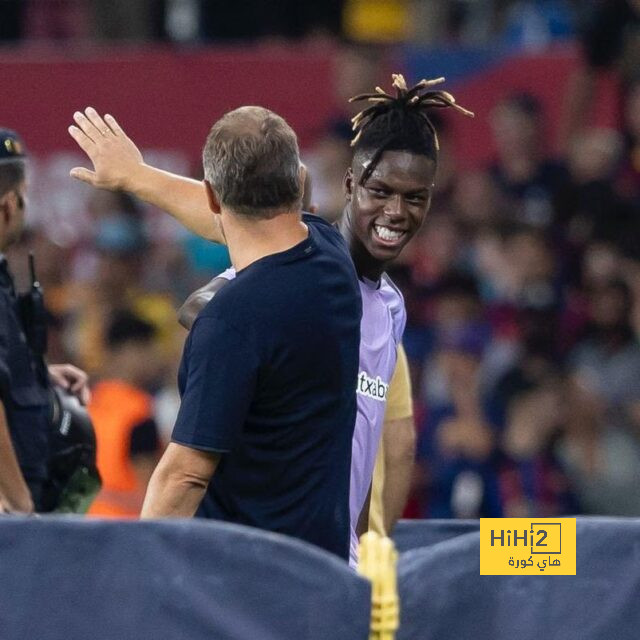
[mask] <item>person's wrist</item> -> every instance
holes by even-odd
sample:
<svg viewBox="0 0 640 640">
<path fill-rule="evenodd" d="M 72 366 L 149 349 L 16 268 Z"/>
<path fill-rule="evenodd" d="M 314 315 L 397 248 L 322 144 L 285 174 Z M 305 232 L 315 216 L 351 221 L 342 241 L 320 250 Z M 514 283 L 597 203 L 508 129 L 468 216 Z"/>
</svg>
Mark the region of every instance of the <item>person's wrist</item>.
<svg viewBox="0 0 640 640">
<path fill-rule="evenodd" d="M 133 195 L 139 195 L 145 183 L 145 174 L 148 169 L 148 165 L 145 165 L 144 162 L 138 162 L 128 171 L 127 171 L 120 181 L 118 189 L 132 194 Z"/>
</svg>

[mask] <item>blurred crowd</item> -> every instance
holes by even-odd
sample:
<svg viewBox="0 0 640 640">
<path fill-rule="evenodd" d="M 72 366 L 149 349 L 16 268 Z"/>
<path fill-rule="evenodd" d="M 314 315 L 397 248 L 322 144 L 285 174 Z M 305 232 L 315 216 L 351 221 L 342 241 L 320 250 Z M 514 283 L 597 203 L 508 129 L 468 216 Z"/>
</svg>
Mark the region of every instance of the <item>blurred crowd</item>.
<svg viewBox="0 0 640 640">
<path fill-rule="evenodd" d="M 576 30 L 575 10 L 586 11 L 599 0 L 579 3 L 575 0 L 322 0 L 242 0 L 235 2 L 219 0 L 38 0 L 1 0 L 0 40 L 40 39 L 61 41 L 95 39 L 106 41 L 159 41 L 188 42 L 341 37 L 355 41 L 382 42 L 412 42 L 426 44 L 454 44 L 518 43 L 534 47 L 543 45 L 554 39 L 567 37 Z"/>
<path fill-rule="evenodd" d="M 589 128 L 583 94 L 599 69 L 622 62 L 631 70 L 621 42 L 638 23 L 633 1 L 608 3 L 631 13 L 621 22 L 599 23 L 620 37 L 606 49 L 596 46 L 601 30 L 584 28 L 585 66 L 566 94 L 568 120 L 562 154 L 553 156 L 556 143 L 546 137 L 546 114 L 534 96 L 522 92 L 498 96 L 490 117 L 496 153 L 492 164 L 469 171 L 459 170 L 446 119 L 434 118 L 442 150 L 431 211 L 423 228 L 389 272 L 405 296 L 409 320 L 404 339 L 411 366 L 419 447 L 408 517 L 548 516 L 580 513 L 640 516 L 640 226 L 640 76 L 621 74 L 619 128 Z M 138 412 L 121 418 L 137 437 L 124 456 L 135 463 L 119 470 L 116 480 L 139 496 L 162 442 L 167 442 L 177 409 L 176 368 L 186 332 L 176 323 L 176 309 L 190 292 L 229 264 L 226 252 L 193 238 L 152 232 L 162 214 L 145 209 L 126 195 L 95 191 L 88 204 L 91 233 L 67 245 L 54 244 L 44 229 L 34 227 L 8 257 L 20 281 L 26 283 L 27 250 L 34 249 L 51 316 L 50 360 L 71 361 L 86 369 L 95 381 L 94 412 L 99 415 L 101 401 L 124 404 L 136 394 Z M 342 178 L 350 160 L 348 110 L 335 117 L 313 146 L 302 151 L 314 179 L 314 203 L 325 217 L 338 220 L 343 206 Z M 491 25 L 497 15 L 506 25 L 514 2 L 460 2 L 387 3 L 431 11 L 440 8 L 442 17 L 464 33 L 465 20 L 482 6 Z M 334 88 L 341 101 L 381 81 L 377 58 L 345 55 Z M 565 2 L 519 2 L 538 9 L 538 15 L 569 16 L 566 25 L 578 23 Z M 321 4 L 343 31 L 347 1 Z M 153 4 L 163 17 L 181 2 Z M 80 10 L 92 3 L 55 1 Z"/>
<path fill-rule="evenodd" d="M 612 130 L 586 129 L 575 138 L 564 158 L 548 157 L 542 125 L 544 116 L 534 98 L 521 94 L 508 96 L 493 109 L 492 120 L 497 155 L 492 165 L 471 173 L 457 172 L 454 159 L 443 165 L 432 210 L 419 238 L 392 272 L 405 294 L 409 317 L 405 343 L 413 368 L 420 438 L 414 509 L 422 516 L 449 517 L 553 515 L 579 512 L 625 515 L 640 514 L 640 502 L 636 489 L 640 471 L 640 319 L 639 166 L 633 156 L 637 151 L 640 85 L 628 94 L 625 136 Z M 446 154 L 446 127 L 442 137 Z"/>
</svg>

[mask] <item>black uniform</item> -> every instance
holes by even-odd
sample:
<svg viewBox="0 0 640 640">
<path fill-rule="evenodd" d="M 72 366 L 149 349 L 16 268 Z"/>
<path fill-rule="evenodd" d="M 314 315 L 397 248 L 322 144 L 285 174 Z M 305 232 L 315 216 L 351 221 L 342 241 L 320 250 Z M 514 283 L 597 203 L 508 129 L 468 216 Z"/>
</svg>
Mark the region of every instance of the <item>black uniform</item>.
<svg viewBox="0 0 640 640">
<path fill-rule="evenodd" d="M 10 433 L 20 467 L 31 492 L 36 511 L 42 509 L 42 491 L 49 472 L 51 440 L 50 415 L 50 395 L 47 370 L 41 356 L 36 355 L 28 344 L 21 316 L 20 307 L 6 259 L 0 253 L 0 397 L 5 409 Z"/>
</svg>

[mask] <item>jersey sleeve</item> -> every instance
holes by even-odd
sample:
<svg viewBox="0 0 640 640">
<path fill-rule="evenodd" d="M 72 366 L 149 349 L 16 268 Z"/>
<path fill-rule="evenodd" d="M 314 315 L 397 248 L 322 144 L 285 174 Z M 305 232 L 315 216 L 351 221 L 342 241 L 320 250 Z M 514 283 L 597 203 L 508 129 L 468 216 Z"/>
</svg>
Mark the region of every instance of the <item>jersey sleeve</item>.
<svg viewBox="0 0 640 640">
<path fill-rule="evenodd" d="M 385 415 L 385 421 L 394 420 L 410 417 L 413 415 L 413 409 L 411 385 L 408 362 L 405 350 L 401 343 L 398 346 L 398 353 L 396 365 L 389 387 L 387 398 L 387 403 Z"/>
<path fill-rule="evenodd" d="M 389 276 L 385 273 L 382 277 L 382 281 L 383 287 L 382 291 L 392 315 L 393 323 L 393 334 L 395 342 L 400 344 L 406 327 L 406 310 L 402 293 Z"/>
<path fill-rule="evenodd" d="M 233 449 L 242 431 L 254 394 L 258 371 L 258 352 L 250 331 L 242 331 L 223 317 L 206 315 L 197 318 L 185 347 L 186 379 L 183 385 L 181 404 L 172 436 L 174 442 L 197 449 L 220 452 L 227 452 Z"/>
</svg>

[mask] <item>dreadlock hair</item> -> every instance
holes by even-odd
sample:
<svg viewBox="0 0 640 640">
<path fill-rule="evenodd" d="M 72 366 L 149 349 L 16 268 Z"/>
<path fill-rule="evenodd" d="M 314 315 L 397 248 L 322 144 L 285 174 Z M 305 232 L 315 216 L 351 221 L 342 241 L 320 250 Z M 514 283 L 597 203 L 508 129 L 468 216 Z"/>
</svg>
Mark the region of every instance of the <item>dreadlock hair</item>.
<svg viewBox="0 0 640 640">
<path fill-rule="evenodd" d="M 452 108 L 470 117 L 475 115 L 457 104 L 454 97 L 446 91 L 435 91 L 426 89 L 445 81 L 444 77 L 428 80 L 424 79 L 409 89 L 402 74 L 392 74 L 393 86 L 396 90 L 395 98 L 379 87 L 375 87 L 375 93 L 360 94 L 351 98 L 349 102 L 365 101 L 370 103 L 352 119 L 352 128 L 356 135 L 351 142 L 355 154 L 373 151 L 373 156 L 363 172 L 360 183 L 365 184 L 385 151 L 405 151 L 426 156 L 436 162 L 439 149 L 437 133 L 429 117 L 429 110 L 436 108 Z"/>
</svg>

